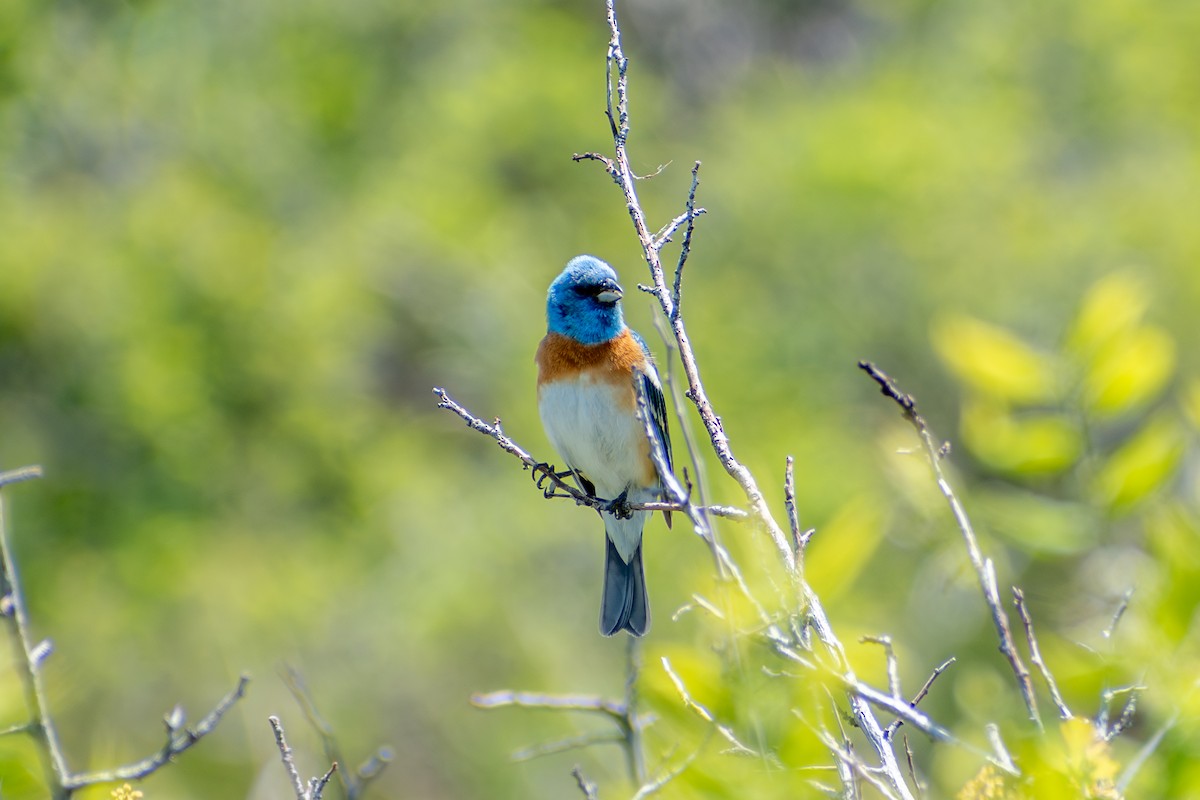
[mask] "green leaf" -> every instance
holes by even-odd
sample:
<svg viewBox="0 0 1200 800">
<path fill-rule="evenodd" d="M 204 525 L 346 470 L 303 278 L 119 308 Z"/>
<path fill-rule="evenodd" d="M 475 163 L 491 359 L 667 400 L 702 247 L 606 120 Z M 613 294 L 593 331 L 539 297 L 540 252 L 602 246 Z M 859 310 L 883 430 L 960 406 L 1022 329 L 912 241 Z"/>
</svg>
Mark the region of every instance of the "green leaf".
<svg viewBox="0 0 1200 800">
<path fill-rule="evenodd" d="M 996 471 L 1018 476 L 1035 476 L 1061 473 L 1077 461 L 1083 449 L 1083 439 L 1079 430 L 1065 417 L 1051 412 L 1014 415 L 1001 404 L 976 398 L 965 404 L 961 424 L 964 444 L 978 458 Z"/>
<path fill-rule="evenodd" d="M 1067 348 L 1083 356 L 1089 356 L 1114 340 L 1137 328 L 1149 303 L 1149 291 L 1142 280 L 1130 273 L 1120 272 L 1111 274 L 1097 281 L 1088 291 L 1083 300 L 1080 310 L 1067 339 Z"/>
<path fill-rule="evenodd" d="M 1085 401 L 1090 412 L 1099 416 L 1118 416 L 1142 407 L 1158 397 L 1174 373 L 1176 361 L 1176 349 L 1174 341 L 1165 331 L 1154 327 L 1141 327 L 1113 340 L 1099 351 L 1085 373 L 1083 387 Z"/>
<path fill-rule="evenodd" d="M 1151 421 L 1109 457 L 1096 476 L 1095 488 L 1103 502 L 1113 511 L 1123 511 L 1140 502 L 1165 483 L 1175 471 L 1180 461 L 1184 448 L 1183 431 L 1177 421 L 1163 414 Z"/>
<path fill-rule="evenodd" d="M 934 324 L 933 343 L 940 357 L 957 378 L 974 390 L 997 400 L 1022 404 L 1034 404 L 1052 399 L 1056 395 L 1055 364 L 1051 357 L 1034 349 L 1008 330 L 967 316 L 953 315 Z"/>
</svg>

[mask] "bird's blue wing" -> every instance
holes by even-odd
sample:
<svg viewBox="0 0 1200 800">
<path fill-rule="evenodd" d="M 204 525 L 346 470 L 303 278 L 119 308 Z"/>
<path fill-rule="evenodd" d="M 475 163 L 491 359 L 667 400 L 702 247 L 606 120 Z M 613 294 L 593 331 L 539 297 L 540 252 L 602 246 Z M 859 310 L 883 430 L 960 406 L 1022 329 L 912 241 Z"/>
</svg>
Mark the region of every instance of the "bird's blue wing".
<svg viewBox="0 0 1200 800">
<path fill-rule="evenodd" d="M 646 396 L 651 416 L 652 427 L 662 446 L 662 450 L 669 470 L 673 472 L 673 459 L 667 417 L 667 412 L 664 394 L 652 356 L 646 343 L 639 334 L 631 330 L 631 334 L 646 355 L 646 369 L 639 374 L 643 390 Z"/>
</svg>

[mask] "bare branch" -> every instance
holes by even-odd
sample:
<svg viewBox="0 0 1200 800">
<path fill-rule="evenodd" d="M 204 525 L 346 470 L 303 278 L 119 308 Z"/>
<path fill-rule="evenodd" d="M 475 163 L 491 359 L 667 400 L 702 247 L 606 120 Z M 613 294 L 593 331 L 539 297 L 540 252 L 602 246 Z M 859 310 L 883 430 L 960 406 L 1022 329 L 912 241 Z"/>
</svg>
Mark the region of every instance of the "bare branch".
<svg viewBox="0 0 1200 800">
<path fill-rule="evenodd" d="M 0 594 L 5 606 L 4 620 L 7 626 L 14 653 L 14 658 L 24 691 L 26 706 L 31 717 L 28 728 L 36 743 L 43 762 L 47 784 L 56 800 L 69 797 L 69 790 L 64 787 L 71 776 L 49 709 L 41 669 L 42 660 L 36 653 L 38 646 L 32 639 L 29 620 L 16 563 L 8 538 L 2 492 L 0 492 Z M 34 466 L 0 473 L 1 486 L 41 476 L 41 468 Z"/>
<path fill-rule="evenodd" d="M 0 730 L 0 738 L 12 735 L 28 734 L 34 732 L 35 723 L 27 722 L 28 723 L 15 724 Z"/>
<path fill-rule="evenodd" d="M 803 553 L 807 539 L 801 530 L 799 515 L 797 507 L 795 489 L 794 456 L 787 455 L 785 465 L 785 479 L 784 483 L 785 499 L 785 506 L 787 513 L 793 548 L 795 552 L 798 571 L 803 575 Z"/>
<path fill-rule="evenodd" d="M 506 707 L 516 707 L 532 709 L 562 711 L 577 711 L 603 714 L 618 720 L 623 720 L 625 716 L 625 706 L 623 702 L 611 700 L 591 695 L 559 695 L 507 690 L 500 690 L 492 692 L 472 695 L 470 699 L 471 704 L 478 708 L 489 710 Z"/>
<path fill-rule="evenodd" d="M 1008 661 L 1016 678 L 1030 719 L 1041 730 L 1042 724 L 1029 672 L 1016 649 L 1007 615 L 1000 600 L 993 563 L 983 557 L 972 525 L 961 503 L 946 478 L 941 466 L 945 448 L 936 444 L 925 421 L 918 412 L 914 398 L 901 390 L 891 378 L 870 362 L 860 361 L 858 366 L 878 384 L 883 394 L 899 406 L 905 418 L 914 426 L 924 447 L 938 487 L 949 505 L 964 540 L 970 561 L 976 573 L 999 639 L 999 649 Z"/>
<path fill-rule="evenodd" d="M 577 785 L 584 796 L 585 800 L 598 800 L 598 789 L 596 784 L 584 775 L 580 766 L 576 765 L 572 770 L 572 774 L 576 780 Z"/>
<path fill-rule="evenodd" d="M 30 721 L 0 731 L 0 736 L 24 733 L 32 737 L 43 762 L 47 787 L 54 800 L 66 800 L 75 791 L 92 785 L 142 779 L 168 764 L 214 729 L 228 710 L 243 697 L 249 678 L 242 674 L 236 687 L 228 694 L 193 728 L 185 727 L 183 710 L 179 705 L 165 716 L 167 740 L 159 751 L 139 761 L 111 769 L 74 773 L 69 768 L 49 708 L 41 667 L 53 651 L 53 643 L 48 639 L 34 642 L 17 566 L 8 538 L 2 494 L 0 491 L 0 615 L 7 627 L 23 689 Z M 40 467 L 32 466 L 0 473 L 0 487 L 40 477 L 43 473 Z"/>
<path fill-rule="evenodd" d="M 674 685 L 685 705 L 703 719 L 712 725 L 716 730 L 731 746 L 726 752 L 733 754 L 751 756 L 758 758 L 763 758 L 773 763 L 778 763 L 774 757 L 760 752 L 742 743 L 730 727 L 718 721 L 709 709 L 695 700 L 687 690 L 681 678 L 673 669 L 668 658 L 664 656 L 661 660 L 664 670 Z"/>
<path fill-rule="evenodd" d="M 710 601 L 698 593 L 693 593 L 691 602 L 685 604 L 676 610 L 672 616 L 672 621 L 678 621 L 684 614 L 697 608 L 701 609 L 719 620 L 725 620 L 725 614 Z"/>
<path fill-rule="evenodd" d="M 1111 741 L 1130 725 L 1135 714 L 1139 696 L 1147 688 L 1138 684 L 1106 690 L 1102 693 L 1102 704 L 1095 725 L 1100 736 L 1106 741 Z M 1121 696 L 1127 696 L 1126 702 L 1120 715 L 1110 728 L 1109 723 L 1112 701 Z"/>
<path fill-rule="evenodd" d="M 634 795 L 632 800 L 643 800 L 662 790 L 668 783 L 681 774 L 693 763 L 701 751 L 697 749 L 686 757 L 683 761 L 674 768 L 664 771 L 660 776 L 649 782 L 642 785 Z"/>
<path fill-rule="evenodd" d="M 876 770 L 864 763 L 848 746 L 839 742 L 828 731 L 822 731 L 817 734 L 824 744 L 839 760 L 839 764 L 847 767 L 868 783 L 885 798 L 892 800 L 898 800 L 904 797 L 912 797 L 906 786 L 903 787 L 903 793 L 898 793 L 896 787 L 880 779 Z M 856 791 L 848 796 L 853 797 L 857 795 Z M 853 792 L 853 782 L 850 788 Z"/>
<path fill-rule="evenodd" d="M 922 784 L 918 777 L 914 761 L 914 757 L 909 743 L 907 735 L 904 735 L 903 740 L 910 780 L 918 798 L 922 797 L 923 791 Z"/>
<path fill-rule="evenodd" d="M 284 665 L 282 676 L 285 684 L 303 711 L 309 724 L 320 736 L 326 759 L 336 765 L 349 763 L 344 757 L 332 726 L 321 715 L 301 673 L 289 665 Z M 394 759 L 394 752 L 389 746 L 382 746 L 355 770 L 351 771 L 343 767 L 336 771 L 347 800 L 354 800 L 362 794 L 369 783 L 378 777 Z"/>
<path fill-rule="evenodd" d="M 0 472 L 0 488 L 13 484 L 43 477 L 43 471 L 41 465 L 32 465 L 4 472 Z"/>
<path fill-rule="evenodd" d="M 635 785 L 645 784 L 647 778 L 644 749 L 642 742 L 641 727 L 637 714 L 639 699 L 637 684 L 641 669 L 641 658 L 640 654 L 641 640 L 637 637 L 629 636 L 627 643 L 627 670 L 625 688 L 625 713 L 621 726 L 626 742 L 627 763 L 631 778 Z"/>
<path fill-rule="evenodd" d="M 579 505 L 586 506 L 599 510 L 607 510 L 611 499 L 592 497 L 565 480 L 549 463 L 537 461 L 523 448 L 505 434 L 498 420 L 488 424 L 458 403 L 444 389 L 435 387 L 432 392 L 439 398 L 438 407 L 448 410 L 462 418 L 469 428 L 494 439 L 500 448 L 520 460 L 525 468 L 531 470 L 539 488 L 548 483 L 551 488 L 542 490 L 545 497 L 570 497 Z M 744 510 L 728 506 L 711 506 L 707 507 L 691 506 L 694 510 L 703 514 L 738 520 L 748 519 L 750 515 Z M 677 511 L 688 512 L 688 506 L 680 503 L 647 502 L 647 503 L 627 503 L 629 510 L 662 511 Z"/>
<path fill-rule="evenodd" d="M 320 800 L 328 783 L 335 771 L 338 771 L 338 762 L 334 761 L 324 775 L 318 778 L 313 778 L 309 780 L 308 800 Z"/>
<path fill-rule="evenodd" d="M 893 698 L 899 701 L 903 700 L 900 684 L 897 661 L 890 636 L 882 635 L 880 636 L 864 636 L 859 640 L 864 643 L 872 643 L 880 645 L 885 650 L 886 668 L 889 690 Z"/>
<path fill-rule="evenodd" d="M 297 800 L 307 800 L 307 793 L 294 761 L 293 752 L 287 743 L 284 731 L 280 720 L 274 716 L 269 716 L 268 721 L 274 733 L 277 747 L 279 751 L 283 765 L 291 781 L 294 794 Z"/>
<path fill-rule="evenodd" d="M 205 736 L 213 731 L 227 712 L 241 699 L 250 680 L 249 676 L 243 674 L 234 688 L 220 700 L 216 706 L 192 728 L 173 729 L 168 725 L 168 739 L 161 750 L 137 762 L 112 769 L 70 775 L 63 785 L 71 792 L 91 785 L 141 779 L 172 762 L 174 758 L 189 749 Z"/>
<path fill-rule="evenodd" d="M 1128 607 L 1135 589 L 1131 587 L 1124 592 L 1120 601 L 1114 613 L 1109 625 L 1102 633 L 1103 638 L 1110 639 L 1114 636 L 1117 627 Z"/>
<path fill-rule="evenodd" d="M 915 697 L 909 703 L 910 707 L 915 708 L 920 701 L 926 696 L 934 681 L 947 669 L 956 661 L 956 657 L 951 657 L 934 669 L 932 673 Z M 903 724 L 904 719 L 898 718 L 887 727 L 885 733 L 890 740 L 894 735 L 895 731 Z"/>
<path fill-rule="evenodd" d="M 693 166 L 692 173 L 692 181 L 687 201 L 685 214 L 687 221 L 687 225 L 675 271 L 674 282 L 672 290 L 672 298 L 674 311 L 677 318 L 681 313 L 681 302 L 682 278 L 684 267 L 689 256 L 695 220 L 702 214 L 706 213 L 704 208 L 697 209 L 695 205 L 695 198 L 699 183 L 699 170 L 701 165 L 701 161 L 696 161 Z"/>
<path fill-rule="evenodd" d="M 700 379 L 698 366 L 677 305 L 677 293 L 668 288 L 655 238 L 650 232 L 636 190 L 636 177 L 630 167 L 627 146 L 629 127 L 627 84 L 627 60 L 624 54 L 613 0 L 606 0 L 606 15 L 610 30 L 607 77 L 607 107 L 614 143 L 614 156 L 610 173 L 621 190 L 653 282 L 653 292 L 671 326 L 689 388 L 686 396 L 693 401 L 704 424 L 717 457 L 727 472 L 741 487 L 749 502 L 751 514 L 772 538 L 789 573 L 795 575 L 795 557 L 780 526 L 775 520 L 751 472 L 735 458 L 719 417 L 715 413 Z M 694 192 L 698 182 L 698 165 L 693 171 L 693 188 L 685 215 L 690 220 L 695 218 Z M 675 274 L 679 279 L 686 256 L 682 256 Z M 685 244 L 690 248 L 691 231 L 685 236 Z"/>
<path fill-rule="evenodd" d="M 614 744 L 623 745 L 625 741 L 624 735 L 618 730 L 598 730 L 567 738 L 519 749 L 512 754 L 512 760 L 519 762 L 529 761 L 541 757 L 584 748 L 597 744 Z"/>
<path fill-rule="evenodd" d="M 338 771 L 338 762 L 334 761 L 329 768 L 322 776 L 309 779 L 306 786 L 295 765 L 293 751 L 287 743 L 282 723 L 277 716 L 269 716 L 268 721 L 273 731 L 282 762 L 291 782 L 296 800 L 321 800 L 325 788 L 335 772 Z"/>
<path fill-rule="evenodd" d="M 1019 773 L 1002 739 L 998 726 L 994 723 L 987 723 L 985 727 L 985 733 L 992 748 L 992 755 L 990 759 L 993 764 L 1013 775 L 1018 775 Z"/>
<path fill-rule="evenodd" d="M 596 152 L 574 153 L 571 159 L 577 163 L 582 161 L 589 160 L 600 162 L 605 168 L 606 172 L 616 180 L 616 169 L 611 159 L 610 159 Z"/>
<path fill-rule="evenodd" d="M 637 713 L 637 680 L 640 669 L 639 640 L 630 636 L 627 658 L 626 694 L 622 702 L 591 695 L 558 695 L 506 690 L 473 695 L 470 700 L 473 706 L 488 710 L 506 707 L 515 707 L 555 711 L 576 711 L 599 714 L 615 723 L 617 730 L 616 735 L 588 734 L 521 750 L 514 754 L 514 759 L 521 760 L 598 743 L 616 742 L 621 744 L 626 757 L 631 779 L 636 786 L 647 782 L 642 741 L 642 729 L 647 723 Z"/>
<path fill-rule="evenodd" d="M 1061 719 L 1066 720 L 1071 719 L 1073 715 L 1063 699 L 1053 675 L 1042 657 L 1038 641 L 1034 631 L 1032 618 L 1025 601 L 1024 595 L 1021 589 L 1015 586 L 1011 588 L 1014 596 L 1014 603 L 1023 625 L 1030 654 L 1030 660 L 1039 671 L 1047 686 Z"/>
<path fill-rule="evenodd" d="M 1166 735 L 1178 722 L 1180 713 L 1177 709 L 1168 720 L 1152 735 L 1127 764 L 1116 784 L 1116 788 L 1123 794 L 1150 757 L 1159 746 Z"/>
</svg>

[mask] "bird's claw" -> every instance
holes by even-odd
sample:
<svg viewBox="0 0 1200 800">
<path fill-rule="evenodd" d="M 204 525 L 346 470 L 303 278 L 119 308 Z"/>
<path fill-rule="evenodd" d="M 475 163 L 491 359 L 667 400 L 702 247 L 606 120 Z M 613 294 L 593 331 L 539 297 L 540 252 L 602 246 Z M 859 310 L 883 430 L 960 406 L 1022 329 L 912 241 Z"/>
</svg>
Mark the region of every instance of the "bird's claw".
<svg viewBox="0 0 1200 800">
<path fill-rule="evenodd" d="M 605 511 L 620 519 L 630 519 L 633 515 L 633 510 L 629 508 L 628 497 L 628 490 L 624 490 L 619 496 L 608 503 Z"/>
<path fill-rule="evenodd" d="M 536 488 L 540 489 L 546 498 L 550 498 L 556 495 L 557 488 L 556 483 L 563 480 L 572 474 L 571 469 L 560 472 L 555 469 L 553 465 L 546 462 L 540 462 L 531 469 Z"/>
</svg>

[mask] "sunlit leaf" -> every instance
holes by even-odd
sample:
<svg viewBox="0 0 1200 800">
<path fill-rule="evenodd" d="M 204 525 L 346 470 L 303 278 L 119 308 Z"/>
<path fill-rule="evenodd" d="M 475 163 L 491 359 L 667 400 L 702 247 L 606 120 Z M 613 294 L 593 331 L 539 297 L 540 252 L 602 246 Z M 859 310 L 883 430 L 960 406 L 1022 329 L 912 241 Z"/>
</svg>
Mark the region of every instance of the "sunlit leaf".
<svg viewBox="0 0 1200 800">
<path fill-rule="evenodd" d="M 1183 431 L 1177 422 L 1165 416 L 1160 416 L 1150 422 L 1108 458 L 1096 477 L 1095 487 L 1102 502 L 1114 510 L 1123 510 L 1139 502 L 1164 484 L 1177 468 L 1184 449 Z"/>
<path fill-rule="evenodd" d="M 972 454 L 995 470 L 1017 476 L 1031 476 L 1059 473 L 1074 464 L 1082 451 L 1083 439 L 1078 429 L 1063 416 L 1050 412 L 1015 415 L 1000 405 L 986 400 L 967 401 L 962 418 L 962 432 L 964 443 Z"/>
<path fill-rule="evenodd" d="M 826 598 L 834 597 L 851 585 L 874 552 L 885 527 L 884 518 L 885 505 L 871 498 L 859 497 L 853 499 L 840 509 L 836 516 L 819 529 L 808 550 L 807 569 L 815 588 Z"/>
<path fill-rule="evenodd" d="M 1149 303 L 1149 291 L 1142 280 L 1130 273 L 1117 272 L 1100 279 L 1088 290 L 1067 339 L 1067 347 L 1084 356 L 1093 353 L 1116 338 L 1133 330 L 1139 323 Z"/>
<path fill-rule="evenodd" d="M 1055 365 L 1051 357 L 1036 350 L 1008 330 L 967 316 L 957 315 L 942 319 L 934 325 L 933 343 L 944 363 L 960 380 L 976 391 L 1000 400 L 1017 403 L 1036 403 L 1051 399 L 1056 394 Z"/>
<path fill-rule="evenodd" d="M 1084 393 L 1090 412 L 1104 416 L 1119 415 L 1144 405 L 1158 396 L 1173 374 L 1176 361 L 1176 350 L 1174 341 L 1167 333 L 1158 328 L 1142 327 L 1112 341 L 1097 353 L 1084 378 Z"/>
</svg>

